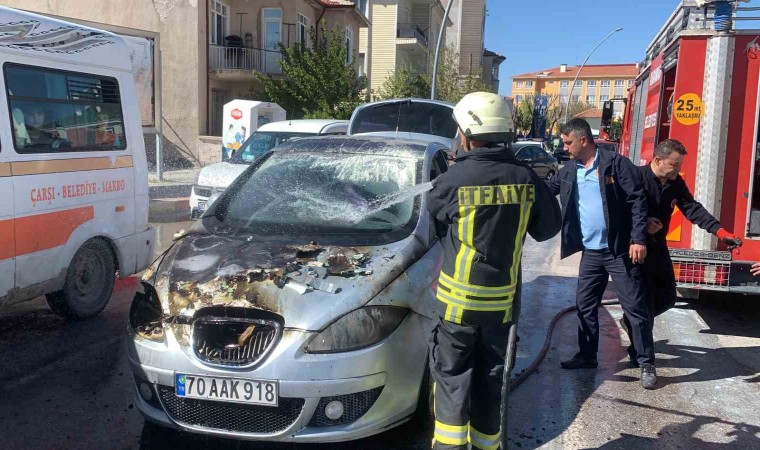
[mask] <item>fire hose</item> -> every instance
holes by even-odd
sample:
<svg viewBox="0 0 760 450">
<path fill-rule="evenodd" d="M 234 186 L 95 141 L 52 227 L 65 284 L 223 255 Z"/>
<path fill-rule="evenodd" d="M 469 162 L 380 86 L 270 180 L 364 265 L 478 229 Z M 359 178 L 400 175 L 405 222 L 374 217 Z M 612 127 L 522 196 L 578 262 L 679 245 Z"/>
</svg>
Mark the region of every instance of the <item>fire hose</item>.
<svg viewBox="0 0 760 450">
<path fill-rule="evenodd" d="M 517 324 L 513 323 L 509 328 L 508 342 L 503 375 L 500 410 L 501 414 L 500 435 L 500 449 L 505 450 L 508 448 L 508 438 L 507 433 L 509 392 L 515 389 L 519 386 L 531 375 L 535 372 L 549 351 L 555 326 L 563 316 L 576 310 L 576 306 L 572 306 L 559 311 L 552 319 L 548 328 L 544 344 L 539 353 L 533 361 L 520 375 L 515 378 L 511 378 L 511 373 L 514 367 L 517 338 Z M 601 301 L 601 306 L 619 305 L 619 302 L 615 300 Z"/>
</svg>

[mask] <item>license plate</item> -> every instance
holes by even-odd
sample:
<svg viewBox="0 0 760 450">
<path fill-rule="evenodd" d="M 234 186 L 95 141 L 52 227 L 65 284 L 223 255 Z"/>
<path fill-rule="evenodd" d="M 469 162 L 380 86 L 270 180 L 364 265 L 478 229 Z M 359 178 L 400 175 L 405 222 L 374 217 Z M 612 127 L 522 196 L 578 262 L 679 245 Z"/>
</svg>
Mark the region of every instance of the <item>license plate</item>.
<svg viewBox="0 0 760 450">
<path fill-rule="evenodd" d="M 227 402 L 274 406 L 278 406 L 278 383 L 272 381 L 252 380 L 201 376 L 179 373 L 175 374 L 175 392 L 178 397 L 187 398 L 192 398 Z"/>
<path fill-rule="evenodd" d="M 198 204 L 197 208 L 199 212 L 203 212 L 205 211 L 207 207 L 207 204 L 208 203 L 199 201 Z"/>
</svg>

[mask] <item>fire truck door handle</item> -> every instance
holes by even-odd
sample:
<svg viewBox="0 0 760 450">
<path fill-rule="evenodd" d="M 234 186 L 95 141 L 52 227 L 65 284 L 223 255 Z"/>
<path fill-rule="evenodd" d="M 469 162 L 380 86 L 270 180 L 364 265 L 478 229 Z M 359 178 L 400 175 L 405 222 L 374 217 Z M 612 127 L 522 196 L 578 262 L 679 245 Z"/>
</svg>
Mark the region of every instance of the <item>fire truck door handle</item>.
<svg viewBox="0 0 760 450">
<path fill-rule="evenodd" d="M 749 198 L 749 194 L 748 192 L 744 192 L 743 195 L 744 198 Z"/>
</svg>

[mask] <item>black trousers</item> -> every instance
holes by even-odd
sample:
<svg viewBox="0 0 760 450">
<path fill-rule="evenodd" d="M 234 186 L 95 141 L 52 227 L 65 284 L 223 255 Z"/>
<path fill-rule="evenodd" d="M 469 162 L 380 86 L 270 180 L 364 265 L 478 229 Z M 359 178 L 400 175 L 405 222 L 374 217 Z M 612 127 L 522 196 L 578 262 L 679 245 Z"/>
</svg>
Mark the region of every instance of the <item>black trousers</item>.
<svg viewBox="0 0 760 450">
<path fill-rule="evenodd" d="M 607 249 L 602 250 L 584 250 L 581 260 L 576 297 L 579 323 L 578 333 L 579 351 L 580 355 L 589 359 L 596 359 L 599 341 L 599 329 L 598 310 L 610 276 L 614 281 L 625 316 L 631 325 L 631 338 L 638 356 L 637 360 L 639 364 L 654 364 L 654 353 L 651 318 L 646 301 L 641 266 L 632 263 L 628 255 L 616 257 Z"/>
<path fill-rule="evenodd" d="M 472 326 L 460 325 L 441 319 L 431 335 L 429 346 L 431 374 L 435 382 L 435 419 L 434 450 L 454 450 L 467 449 L 468 442 L 476 449 L 490 450 L 499 448 L 500 424 L 500 404 L 502 379 L 508 342 L 509 324 Z"/>
</svg>

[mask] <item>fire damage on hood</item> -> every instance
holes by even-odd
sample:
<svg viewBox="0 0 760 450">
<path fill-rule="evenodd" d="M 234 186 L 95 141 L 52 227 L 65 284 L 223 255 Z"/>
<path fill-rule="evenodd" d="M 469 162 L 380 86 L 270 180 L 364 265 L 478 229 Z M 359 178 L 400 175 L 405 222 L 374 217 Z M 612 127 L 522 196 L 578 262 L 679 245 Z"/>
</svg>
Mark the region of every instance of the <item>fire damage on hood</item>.
<svg viewBox="0 0 760 450">
<path fill-rule="evenodd" d="M 135 331 L 143 338 L 157 340 L 163 339 L 164 325 L 174 329 L 179 340 L 189 342 L 189 330 L 183 325 L 190 325 L 196 311 L 205 308 L 219 306 L 258 309 L 279 314 L 280 303 L 277 298 L 279 290 L 291 290 L 302 296 L 317 290 L 329 294 L 338 294 L 342 289 L 330 281 L 331 276 L 347 278 L 372 275 L 373 271 L 367 267 L 372 249 L 364 247 L 324 247 L 315 242 L 303 245 L 287 245 L 241 241 L 219 236 L 189 235 L 181 239 L 146 271 L 142 278 L 144 291 L 136 294 L 130 314 Z"/>
</svg>

